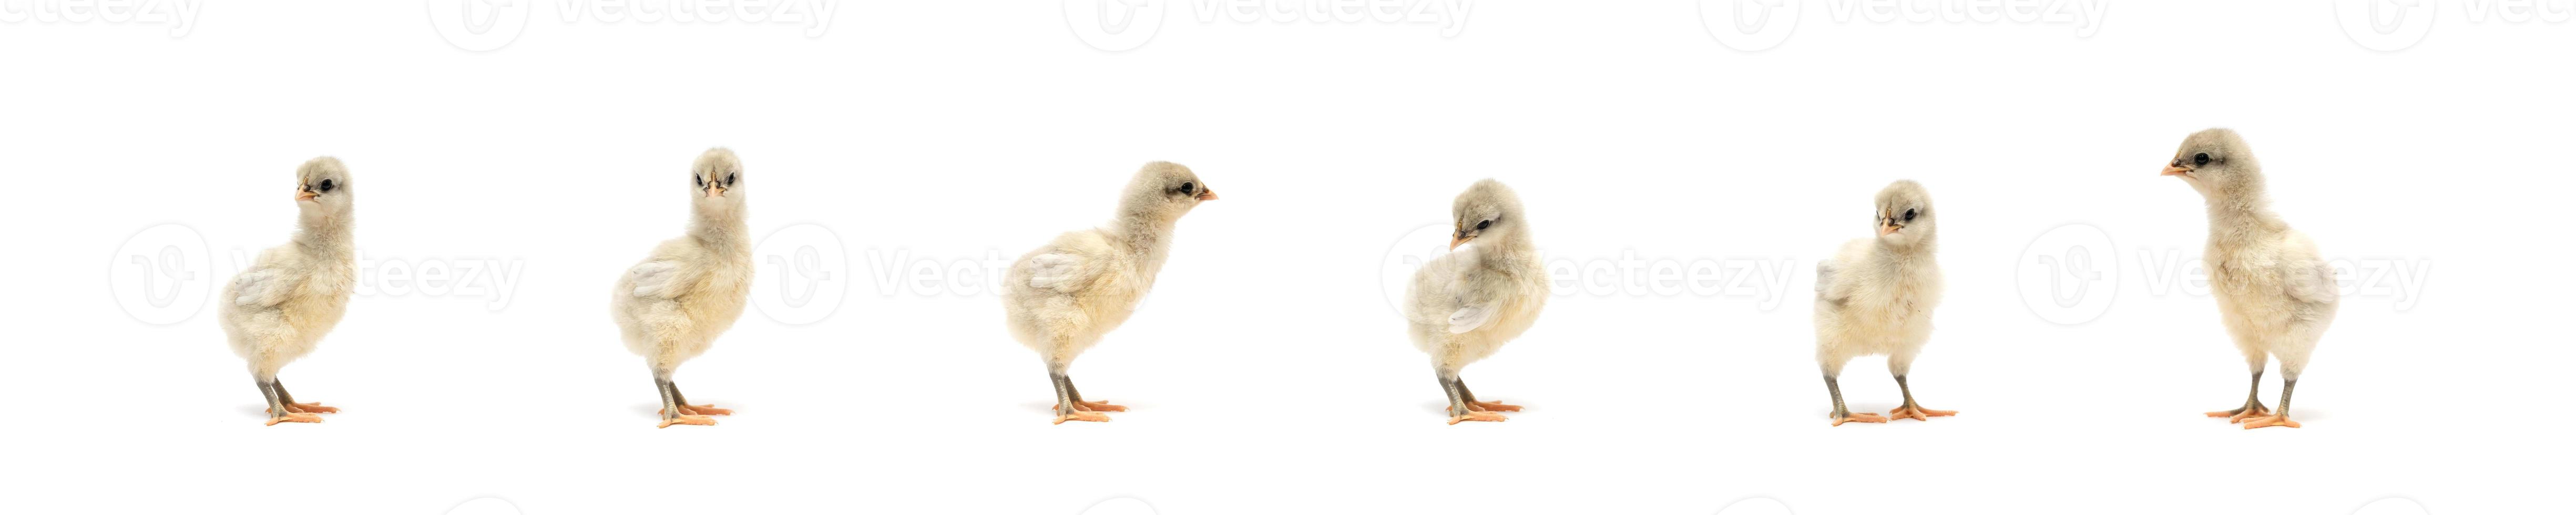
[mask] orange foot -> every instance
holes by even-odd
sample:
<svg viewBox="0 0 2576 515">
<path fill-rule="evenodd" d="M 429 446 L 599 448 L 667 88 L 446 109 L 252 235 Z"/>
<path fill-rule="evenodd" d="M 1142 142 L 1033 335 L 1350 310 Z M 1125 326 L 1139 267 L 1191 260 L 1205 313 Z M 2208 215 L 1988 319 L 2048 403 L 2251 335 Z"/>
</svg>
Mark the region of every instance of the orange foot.
<svg viewBox="0 0 2576 515">
<path fill-rule="evenodd" d="M 1497 403 L 1470 401 L 1468 403 L 1471 408 L 1481 411 L 1491 411 L 1496 412 L 1507 411 L 1516 412 L 1522 410 L 1522 406 Z"/>
<path fill-rule="evenodd" d="M 679 405 L 680 412 L 684 415 L 731 415 L 732 411 L 728 409 L 714 408 L 711 403 L 707 405 Z M 663 410 L 657 410 L 657 415 L 662 414 Z"/>
<path fill-rule="evenodd" d="M 1498 422 L 1507 421 L 1506 417 L 1494 411 L 1470 411 L 1461 415 L 1454 415 L 1449 419 L 1448 424 L 1453 425 L 1463 421 L 1479 421 Z"/>
<path fill-rule="evenodd" d="M 1081 411 L 1116 411 L 1121 412 L 1126 411 L 1126 406 L 1110 404 L 1103 402 L 1075 401 L 1076 410 Z"/>
<path fill-rule="evenodd" d="M 1874 413 L 1849 413 L 1840 417 L 1835 417 L 1832 421 L 1832 426 L 1838 426 L 1848 422 L 1873 423 L 1884 423 L 1888 421 L 1887 418 L 1879 416 Z"/>
<path fill-rule="evenodd" d="M 2290 419 L 2285 415 L 2267 415 L 2248 419 L 2243 426 L 2244 429 L 2254 429 L 2263 427 L 2280 426 L 2295 428 L 2302 427 L 2299 423 Z"/>
<path fill-rule="evenodd" d="M 292 412 L 281 416 L 274 416 L 265 423 L 272 426 L 282 422 L 319 423 L 325 421 L 316 414 L 298 412 Z"/>
<path fill-rule="evenodd" d="M 1061 424 L 1069 420 L 1079 421 L 1100 422 L 1107 422 L 1111 420 L 1105 415 L 1100 414 L 1098 411 L 1084 411 L 1078 410 L 1070 413 L 1060 414 L 1053 420 L 1052 424 Z"/>
<path fill-rule="evenodd" d="M 2272 413 L 2266 408 L 2258 405 L 2249 407 L 2226 411 L 2205 412 L 2207 417 L 2229 417 L 2229 423 L 2237 423 L 2248 419 L 2268 416 Z"/>
<path fill-rule="evenodd" d="M 317 403 L 287 403 L 286 406 L 291 413 L 336 413 L 340 410 L 338 408 L 321 405 Z"/>
<path fill-rule="evenodd" d="M 700 415 L 683 415 L 675 418 L 667 418 L 662 420 L 657 427 L 663 429 L 676 424 L 683 425 L 716 425 L 716 421 L 706 416 Z"/>
<path fill-rule="evenodd" d="M 1906 405 L 1891 411 L 1888 415 L 1888 419 L 1895 419 L 1910 418 L 1920 421 L 1929 420 L 1925 417 L 1955 416 L 1958 411 L 1944 410 L 1931 410 L 1912 405 Z"/>
</svg>

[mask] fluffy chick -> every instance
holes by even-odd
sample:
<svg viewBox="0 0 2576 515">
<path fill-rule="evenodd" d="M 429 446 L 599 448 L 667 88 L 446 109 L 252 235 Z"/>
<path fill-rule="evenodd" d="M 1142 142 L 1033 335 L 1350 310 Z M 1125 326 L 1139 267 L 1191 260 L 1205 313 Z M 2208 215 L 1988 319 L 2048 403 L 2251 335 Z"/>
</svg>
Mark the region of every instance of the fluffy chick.
<svg viewBox="0 0 2576 515">
<path fill-rule="evenodd" d="M 1478 401 L 1459 377 L 1462 367 L 1490 356 L 1534 324 L 1550 293 L 1546 274 L 1531 239 L 1529 223 L 1514 191 L 1496 180 L 1488 179 L 1476 182 L 1453 200 L 1453 251 L 1425 264 L 1415 275 L 1407 293 L 1406 315 L 1413 344 L 1431 357 L 1437 379 L 1448 399 L 1449 425 L 1464 421 L 1505 421 L 1501 411 L 1520 411 L 1520 406 Z M 1458 246 L 1475 243 L 1462 252 Z"/>
<path fill-rule="evenodd" d="M 743 166 L 731 150 L 715 147 L 699 156 L 692 167 L 689 193 L 693 217 L 685 236 L 661 242 L 644 260 L 621 275 L 613 289 L 611 310 L 627 348 L 645 358 L 662 401 L 660 428 L 676 424 L 715 425 L 707 415 L 730 415 L 732 411 L 707 405 L 689 405 L 670 378 L 679 364 L 706 351 L 714 339 L 730 327 L 743 311 L 753 275 L 752 243 L 748 236 Z"/>
<path fill-rule="evenodd" d="M 2319 255 L 2316 245 L 2305 235 L 2291 228 L 2270 210 L 2261 167 L 2247 144 L 2234 131 L 2216 127 L 2187 136 L 2161 174 L 2178 177 L 2205 197 L 2210 231 L 2204 259 L 2225 326 L 2245 358 L 2251 374 L 2248 399 L 2239 409 L 2206 413 L 2212 417 L 2230 417 L 2230 422 L 2243 422 L 2246 429 L 2274 426 L 2300 427 L 2288 415 L 2293 390 L 2314 348 L 2335 315 L 2338 298 L 2334 270 Z M 2268 410 L 2256 399 L 2267 354 L 2279 358 L 2284 384 L 2277 414 Z"/>
<path fill-rule="evenodd" d="M 283 422 L 323 422 L 316 413 L 336 413 L 338 409 L 314 403 L 297 403 L 276 378 L 279 368 L 311 352 L 317 343 L 341 319 L 355 283 L 353 236 L 353 187 L 348 169 L 334 157 L 317 157 L 297 167 L 294 198 L 299 212 L 299 228 L 289 244 L 263 250 L 249 268 L 232 279 L 223 292 L 219 306 L 220 320 L 233 350 L 245 359 L 268 407 L 267 426 Z"/>
<path fill-rule="evenodd" d="M 1055 424 L 1071 420 L 1103 422 L 1110 420 L 1100 411 L 1124 411 L 1124 406 L 1083 401 L 1066 372 L 1073 359 L 1125 321 L 1154 283 L 1167 258 L 1176 221 L 1201 203 L 1218 199 L 1217 195 L 1187 167 L 1169 162 L 1154 162 L 1144 165 L 1126 186 L 1112 221 L 1104 227 L 1068 232 L 1017 260 L 1007 273 L 1003 299 L 1009 331 L 1018 341 L 1037 352 L 1045 364 L 1056 394 Z"/>
<path fill-rule="evenodd" d="M 1940 300 L 1943 285 L 1936 259 L 1936 214 L 1926 190 L 1915 181 L 1899 180 L 1876 194 L 1873 220 L 1876 237 L 1845 242 L 1833 258 L 1819 263 L 1814 318 L 1817 335 L 1817 356 L 1833 403 L 1832 424 L 1838 426 L 1845 422 L 1885 422 L 1891 417 L 1924 420 L 1928 417 L 1956 415 L 1955 411 L 1923 409 L 1911 395 L 1907 380 L 1910 367 L 1932 332 L 1931 315 Z M 1882 418 L 1874 413 L 1854 413 L 1847 411 L 1836 381 L 1844 365 L 1855 356 L 1888 355 L 1888 367 L 1902 393 L 1905 403 Z"/>
</svg>

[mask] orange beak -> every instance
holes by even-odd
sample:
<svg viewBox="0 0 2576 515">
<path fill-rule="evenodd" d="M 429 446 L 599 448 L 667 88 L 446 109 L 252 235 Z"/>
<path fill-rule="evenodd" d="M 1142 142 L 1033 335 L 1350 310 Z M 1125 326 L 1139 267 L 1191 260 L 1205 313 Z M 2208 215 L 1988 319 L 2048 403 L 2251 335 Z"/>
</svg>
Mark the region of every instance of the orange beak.
<svg viewBox="0 0 2576 515">
<path fill-rule="evenodd" d="M 720 186 L 711 186 L 706 189 L 706 198 L 712 198 L 723 197 L 726 189 Z"/>
<path fill-rule="evenodd" d="M 1898 231 L 1903 226 L 1892 224 L 1882 224 L 1879 228 L 1878 233 L 1881 237 Z"/>
<path fill-rule="evenodd" d="M 295 201 L 304 201 L 313 199 L 319 196 L 318 194 L 310 190 L 299 189 L 295 197 Z"/>
<path fill-rule="evenodd" d="M 1204 201 L 1217 200 L 1219 197 L 1214 193 L 1212 188 L 1200 190 L 1200 192 L 1196 197 L 1197 200 Z"/>
<path fill-rule="evenodd" d="M 2191 171 L 2191 169 L 2179 166 L 2174 166 L 2170 165 L 2165 167 L 2160 175 L 2167 176 L 2181 175 L 2187 172 Z"/>
</svg>

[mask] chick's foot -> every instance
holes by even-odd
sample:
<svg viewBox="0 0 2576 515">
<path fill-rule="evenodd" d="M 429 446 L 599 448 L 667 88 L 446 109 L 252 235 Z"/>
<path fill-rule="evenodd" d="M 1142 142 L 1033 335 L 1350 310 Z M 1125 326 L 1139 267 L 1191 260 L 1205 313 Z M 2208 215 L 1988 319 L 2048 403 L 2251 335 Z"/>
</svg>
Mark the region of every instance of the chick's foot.
<svg viewBox="0 0 2576 515">
<path fill-rule="evenodd" d="M 657 427 L 662 428 L 666 428 L 672 425 L 716 425 L 716 421 L 709 417 L 701 415 L 683 415 L 678 417 L 665 419 L 661 421 Z"/>
<path fill-rule="evenodd" d="M 272 426 L 282 422 L 315 423 L 319 423 L 325 421 L 316 414 L 298 412 L 292 412 L 281 416 L 274 415 L 263 424 Z"/>
<path fill-rule="evenodd" d="M 1493 411 L 1469 411 L 1463 414 L 1454 415 L 1448 420 L 1448 424 L 1453 425 L 1463 421 L 1475 421 L 1498 422 L 1506 421 L 1508 419 L 1501 414 Z"/>
<path fill-rule="evenodd" d="M 2247 419 L 2244 424 L 2243 429 L 2252 429 L 2275 426 L 2283 426 L 2293 428 L 2302 427 L 2299 423 L 2290 419 L 2284 414 L 2277 414 L 2254 417 Z"/>
<path fill-rule="evenodd" d="M 1919 406 L 1910 404 L 1891 411 L 1888 415 L 1887 419 L 1896 419 L 1911 418 L 1919 421 L 1928 420 L 1927 417 L 1955 416 L 1958 411 L 1946 410 L 1938 410 L 1926 409 Z"/>
<path fill-rule="evenodd" d="M 325 406 L 318 403 L 288 403 L 285 405 L 290 413 L 337 413 L 340 409 L 333 407 Z"/>
<path fill-rule="evenodd" d="M 1110 404 L 1102 402 L 1074 401 L 1076 411 L 1116 411 L 1121 412 L 1126 411 L 1126 406 Z"/>
<path fill-rule="evenodd" d="M 2259 405 L 2252 405 L 2232 410 L 2207 412 L 2204 414 L 2209 417 L 2228 417 L 2230 423 L 2238 423 L 2247 419 L 2267 416 L 2272 414 L 2266 407 Z"/>
<path fill-rule="evenodd" d="M 1879 416 L 1874 413 L 1867 413 L 1845 413 L 1832 417 L 1832 426 L 1838 426 L 1848 422 L 1873 423 L 1884 423 L 1888 421 L 1888 418 Z"/>
<path fill-rule="evenodd" d="M 1053 419 L 1053 424 L 1061 424 L 1069 420 L 1076 421 L 1101 422 L 1109 422 L 1110 418 L 1096 411 L 1084 411 L 1079 410 L 1068 413 L 1061 413 Z"/>
<path fill-rule="evenodd" d="M 1522 411 L 1522 406 L 1488 402 L 1468 401 L 1469 406 L 1475 410 L 1481 411 L 1498 412 L 1508 411 L 1513 412 Z"/>
<path fill-rule="evenodd" d="M 711 403 L 707 405 L 679 405 L 678 410 L 684 415 L 732 415 L 731 409 L 714 408 Z M 657 415 L 664 413 L 657 409 Z"/>
</svg>

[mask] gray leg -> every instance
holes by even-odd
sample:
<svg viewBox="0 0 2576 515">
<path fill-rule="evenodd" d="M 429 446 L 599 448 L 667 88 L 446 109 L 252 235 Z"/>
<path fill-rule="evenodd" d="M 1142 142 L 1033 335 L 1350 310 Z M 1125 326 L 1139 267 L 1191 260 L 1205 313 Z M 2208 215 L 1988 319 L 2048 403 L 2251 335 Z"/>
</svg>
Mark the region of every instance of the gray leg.
<svg viewBox="0 0 2576 515">
<path fill-rule="evenodd" d="M 2262 372 L 2259 368 L 2251 372 L 2251 377 L 2248 396 L 2244 404 L 2235 409 L 2225 411 L 2209 412 L 2205 415 L 2212 417 L 2231 417 L 2231 423 L 2243 417 L 2263 416 L 2269 413 L 2268 409 L 2259 402 L 2259 389 Z"/>
<path fill-rule="evenodd" d="M 2287 420 L 2289 414 L 2292 395 L 2298 381 L 2294 378 L 2286 378 L 2285 381 L 2282 397 L 2278 405 L 2279 409 L 2277 415 Z"/>
<path fill-rule="evenodd" d="M 1478 403 L 1471 390 L 1463 382 L 1463 378 L 1453 378 L 1451 381 L 1458 391 L 1463 401 L 1471 405 Z"/>
<path fill-rule="evenodd" d="M 1436 378 L 1444 391 L 1449 403 L 1449 415 L 1454 419 L 1465 417 L 1472 411 L 1467 401 L 1467 394 L 1463 384 L 1458 379 L 1455 370 L 1436 370 Z"/>
<path fill-rule="evenodd" d="M 1066 371 L 1067 365 L 1058 363 L 1050 363 L 1048 368 L 1051 382 L 1055 390 L 1057 400 L 1055 424 L 1070 420 L 1105 422 L 1109 420 L 1106 416 L 1096 412 L 1103 411 L 1123 411 L 1125 407 L 1084 401 Z"/>
<path fill-rule="evenodd" d="M 270 384 L 283 404 L 294 404 L 296 403 L 293 397 L 282 385 L 282 380 L 272 379 Z"/>
<path fill-rule="evenodd" d="M 684 416 L 680 409 L 682 402 L 675 384 L 670 378 L 673 371 L 669 370 L 655 369 L 653 372 L 655 385 L 662 402 L 661 419 L 660 428 L 675 424 L 700 425 L 712 425 L 714 421 L 703 416 L 693 415 Z"/>
<path fill-rule="evenodd" d="M 1855 413 L 1848 411 L 1840 393 L 1837 377 L 1831 374 L 1827 374 L 1822 377 L 1828 388 L 1834 408 L 1831 417 L 1834 425 L 1838 426 L 1845 422 L 1868 422 L 1875 423 L 1886 422 L 1885 418 L 1878 416 L 1874 413 Z"/>
<path fill-rule="evenodd" d="M 1906 375 L 1895 375 L 1894 379 L 1900 387 L 1903 398 L 1903 405 L 1898 409 L 1890 413 L 1890 418 L 1912 418 L 1918 420 L 1925 420 L 1929 417 L 1948 416 L 1955 415 L 1956 411 L 1938 410 L 1930 410 L 1919 406 L 1911 395 Z"/>
<path fill-rule="evenodd" d="M 281 391 L 273 381 L 256 382 L 263 394 L 264 398 L 268 405 L 268 412 L 273 419 L 287 417 L 290 412 L 285 406 L 285 402 L 281 398 Z"/>
</svg>

